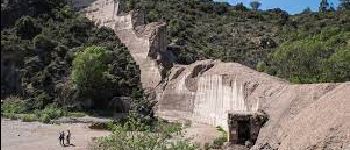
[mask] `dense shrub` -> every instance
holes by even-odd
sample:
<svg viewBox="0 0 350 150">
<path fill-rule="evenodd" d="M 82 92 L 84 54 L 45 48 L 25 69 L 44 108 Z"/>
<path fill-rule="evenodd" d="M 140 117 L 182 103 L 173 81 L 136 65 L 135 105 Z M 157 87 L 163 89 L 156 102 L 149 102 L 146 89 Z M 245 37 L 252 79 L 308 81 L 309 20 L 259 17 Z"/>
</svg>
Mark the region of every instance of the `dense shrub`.
<svg viewBox="0 0 350 150">
<path fill-rule="evenodd" d="M 206 146 L 208 150 L 209 149 L 222 149 L 223 144 L 226 142 L 227 142 L 228 137 L 227 132 L 220 127 L 217 127 L 217 129 L 220 133 L 220 136 L 216 138 L 215 139 L 212 143 Z"/>
<path fill-rule="evenodd" d="M 350 80 L 350 72 L 349 74 L 350 66 L 350 42 L 349 44 L 350 36 L 350 31 L 338 28 L 327 28 L 322 30 L 320 34 L 305 37 L 297 36 L 291 40 L 284 43 L 271 55 L 270 67 L 271 71 L 276 73 L 275 75 L 288 79 L 294 83 L 308 83 L 331 82 L 342 82 Z"/>
<path fill-rule="evenodd" d="M 38 119 L 36 115 L 34 114 L 23 114 L 21 118 L 22 121 L 25 122 L 31 122 L 39 120 Z"/>
<path fill-rule="evenodd" d="M 130 97 L 133 91 L 137 91 L 141 96 L 132 98 L 136 101 L 142 101 L 143 92 L 140 85 L 140 72 L 134 61 L 128 51 L 116 36 L 113 30 L 105 27 L 99 28 L 86 18 L 75 12 L 70 7 L 65 5 L 65 0 L 21 0 L 11 1 L 5 0 L 1 2 L 1 28 L 1 58 L 2 62 L 7 62 L 1 64 L 2 71 L 1 80 L 1 98 L 5 98 L 10 95 L 19 94 L 24 100 L 29 102 L 31 111 L 43 109 L 48 105 L 54 103 L 59 104 L 58 107 L 66 106 L 84 109 L 78 102 L 86 99 L 99 100 L 102 108 L 106 108 L 106 103 L 114 97 Z M 72 65 L 76 53 L 84 53 L 85 49 L 92 46 L 102 47 L 108 57 L 102 64 L 106 70 L 103 73 L 103 81 L 93 83 L 101 85 L 89 85 L 86 81 L 77 85 L 72 83 Z M 89 87 L 87 90 L 83 88 L 85 84 Z M 97 64 L 100 60 L 96 62 L 88 65 L 92 65 Z M 3 13 L 9 15 L 3 17 Z M 82 72 L 85 73 L 93 73 L 91 72 Z"/>
<path fill-rule="evenodd" d="M 50 106 L 46 106 L 43 110 L 37 110 L 36 109 L 35 114 L 39 119 L 39 120 L 45 123 L 49 123 L 52 120 L 57 119 L 62 116 L 66 114 L 66 112 L 61 108 L 56 107 L 52 105 L 48 105 Z"/>
<path fill-rule="evenodd" d="M 116 124 L 112 125 L 113 130 L 113 134 L 109 136 L 101 138 L 98 141 L 94 146 L 93 149 L 132 149 L 147 150 L 151 149 L 158 150 L 194 150 L 198 149 L 198 146 L 186 140 L 170 140 L 175 135 L 179 135 L 181 128 L 180 124 L 173 124 L 162 122 L 157 122 L 157 124 L 152 126 L 148 126 L 138 119 L 129 118 L 130 120 L 122 124 Z"/>
<path fill-rule="evenodd" d="M 26 106 L 24 102 L 21 98 L 17 97 L 14 97 L 12 96 L 4 100 L 1 101 L 3 101 L 1 105 L 1 113 L 11 114 L 24 113 L 26 110 Z"/>
<path fill-rule="evenodd" d="M 78 52 L 76 57 L 75 57 L 73 61 L 72 72 L 72 78 L 73 82 L 77 85 L 80 92 L 84 95 L 89 96 L 98 97 L 98 95 L 94 95 L 95 89 L 100 87 L 105 81 L 104 74 L 108 73 L 107 72 L 107 66 L 106 61 L 107 57 L 105 48 L 97 47 L 90 47 L 81 52 Z"/>
</svg>

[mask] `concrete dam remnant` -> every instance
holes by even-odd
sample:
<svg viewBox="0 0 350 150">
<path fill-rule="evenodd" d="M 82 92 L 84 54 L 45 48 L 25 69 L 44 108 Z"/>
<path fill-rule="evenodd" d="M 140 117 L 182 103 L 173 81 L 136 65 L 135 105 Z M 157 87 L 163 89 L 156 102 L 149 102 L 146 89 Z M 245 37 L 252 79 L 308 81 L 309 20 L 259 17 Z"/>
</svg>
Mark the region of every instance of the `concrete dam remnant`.
<svg viewBox="0 0 350 150">
<path fill-rule="evenodd" d="M 187 120 L 209 124 L 215 127 L 220 126 L 229 132 L 229 140 L 233 143 L 241 143 L 246 140 L 256 144 L 250 149 L 275 149 L 288 150 L 321 149 L 325 147 L 331 149 L 343 149 L 350 144 L 350 114 L 350 83 L 307 84 L 303 85 L 295 85 L 281 79 L 253 70 L 248 67 L 235 63 L 224 63 L 219 60 L 201 60 L 189 65 L 172 65 L 172 55 L 166 49 L 166 24 L 162 22 L 144 24 L 144 14 L 136 10 L 126 14 L 118 14 L 118 1 L 110 0 L 70 0 L 74 7 L 78 9 L 97 25 L 112 28 L 121 41 L 129 50 L 141 70 L 141 81 L 144 89 L 155 94 L 153 98 L 157 100 L 156 115 L 167 120 L 180 121 Z M 260 117 L 270 118 L 263 126 Z M 163 75 L 165 68 L 171 68 L 167 77 Z"/>
<path fill-rule="evenodd" d="M 246 144 L 247 140 L 250 143 L 255 144 L 256 140 L 257 140 L 260 129 L 267 120 L 267 116 L 263 113 L 257 112 L 250 112 L 246 113 L 242 112 L 234 112 L 228 114 L 228 141 L 233 144 Z"/>
<path fill-rule="evenodd" d="M 234 81 L 229 81 L 229 85 L 223 85 L 223 76 L 214 74 L 216 75 L 207 75 L 203 77 L 199 77 L 198 82 L 198 88 L 194 95 L 195 96 L 194 100 L 193 119 L 205 123 L 210 124 L 214 126 L 220 126 L 227 130 L 228 130 L 227 122 L 226 120 L 228 119 L 227 114 L 231 111 L 243 113 L 256 112 L 258 105 L 258 100 L 255 106 L 249 108 L 245 100 L 243 86 L 242 84 L 240 85 L 237 84 L 237 79 L 232 80 Z"/>
<path fill-rule="evenodd" d="M 141 81 L 143 88 L 147 91 L 153 91 L 163 78 L 162 71 L 171 65 L 172 59 L 171 53 L 166 51 L 166 26 L 164 22 L 157 22 L 146 24 L 144 24 L 144 14 L 139 11 L 132 11 L 127 14 L 118 14 L 118 6 L 119 2 L 114 0 L 72 0 L 70 1 L 74 8 L 78 10 L 82 13 L 89 19 L 95 22 L 95 24 L 101 27 L 103 26 L 113 29 L 121 41 L 128 49 L 138 65 L 141 72 Z"/>
<path fill-rule="evenodd" d="M 253 70 L 248 67 L 235 63 L 223 63 L 218 60 L 202 60 L 190 65 L 174 65 L 172 69 L 169 77 L 162 88 L 158 88 L 158 106 L 157 115 L 169 120 L 188 120 L 210 124 L 213 126 L 220 126 L 228 131 L 230 143 L 243 143 L 243 141 L 250 141 L 254 146 L 250 149 L 264 149 L 264 148 L 293 150 L 306 149 L 313 146 L 320 147 L 324 145 L 337 149 L 350 144 L 350 136 L 348 136 L 350 125 L 349 117 L 350 111 L 350 98 L 348 94 L 350 91 L 350 83 L 340 83 L 295 85 L 291 84 L 284 80 L 259 72 Z M 268 120 L 264 125 L 264 118 L 268 116 Z"/>
</svg>

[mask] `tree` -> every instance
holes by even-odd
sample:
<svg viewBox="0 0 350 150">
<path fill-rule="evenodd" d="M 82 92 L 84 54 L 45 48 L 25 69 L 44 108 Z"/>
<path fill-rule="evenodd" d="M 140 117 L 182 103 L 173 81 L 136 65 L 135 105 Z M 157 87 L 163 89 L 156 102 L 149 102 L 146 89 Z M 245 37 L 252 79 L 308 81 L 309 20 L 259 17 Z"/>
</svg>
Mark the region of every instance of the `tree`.
<svg viewBox="0 0 350 150">
<path fill-rule="evenodd" d="M 255 1 L 250 2 L 250 7 L 251 5 L 252 9 L 256 11 L 262 4 L 263 3 L 259 3 L 261 2 L 255 0 Z"/>
<path fill-rule="evenodd" d="M 257 65 L 256 70 L 260 72 L 265 72 L 266 70 L 266 64 L 263 62 L 259 62 Z"/>
<path fill-rule="evenodd" d="M 334 3 L 332 1 L 330 4 L 329 11 L 331 12 L 335 12 L 335 10 Z"/>
<path fill-rule="evenodd" d="M 57 45 L 57 44 L 50 40 L 47 36 L 40 34 L 36 36 L 35 37 L 33 41 L 34 43 L 34 47 L 37 49 L 41 49 L 49 51 L 53 50 Z"/>
<path fill-rule="evenodd" d="M 319 12 L 327 12 L 329 7 L 329 4 L 327 0 L 321 0 L 319 10 Z"/>
<path fill-rule="evenodd" d="M 16 29 L 16 34 L 22 38 L 24 40 L 30 40 L 34 37 L 41 32 L 42 29 L 38 27 L 37 26 L 35 23 L 35 19 L 29 16 L 25 16 L 18 20 L 15 25 Z"/>
<path fill-rule="evenodd" d="M 269 64 L 272 64 L 276 70 L 277 75 L 281 77 L 287 78 L 294 83 L 308 83 L 331 82 L 341 82 L 348 81 L 350 77 L 349 70 L 350 59 L 349 45 L 347 41 L 350 39 L 350 32 L 339 28 L 328 28 L 321 30 L 321 34 L 316 34 L 312 36 L 305 37 L 303 36 L 296 40 L 288 41 L 280 45 L 272 54 L 271 60 Z"/>
<path fill-rule="evenodd" d="M 324 67 L 324 71 L 326 75 L 325 79 L 329 81 L 327 82 L 338 82 L 349 81 L 350 79 L 350 71 L 349 73 L 350 67 L 350 46 L 349 46 L 346 48 L 337 50 L 326 62 L 326 64 Z"/>
<path fill-rule="evenodd" d="M 302 12 L 304 14 L 308 14 L 312 13 L 312 11 L 310 7 L 305 8 Z"/>
<path fill-rule="evenodd" d="M 134 0 L 129 0 L 127 6 L 129 10 L 135 9 L 136 5 L 136 1 Z"/>
<path fill-rule="evenodd" d="M 107 66 L 105 63 L 107 55 L 106 54 L 106 49 L 101 47 L 97 47 L 93 46 L 93 47 L 86 48 L 85 51 L 79 52 L 77 54 L 73 61 L 72 73 L 72 77 L 73 83 L 77 85 L 79 92 L 84 96 L 92 96 L 93 98 L 98 95 L 97 94 L 96 92 L 99 87 L 104 80 L 104 74 L 107 70 Z"/>
<path fill-rule="evenodd" d="M 248 9 L 244 6 L 243 2 L 241 2 L 237 3 L 237 5 L 235 7 L 236 10 L 245 11 Z"/>
<path fill-rule="evenodd" d="M 339 8 L 341 9 L 345 9 L 349 10 L 350 8 L 350 0 L 340 0 Z"/>
</svg>

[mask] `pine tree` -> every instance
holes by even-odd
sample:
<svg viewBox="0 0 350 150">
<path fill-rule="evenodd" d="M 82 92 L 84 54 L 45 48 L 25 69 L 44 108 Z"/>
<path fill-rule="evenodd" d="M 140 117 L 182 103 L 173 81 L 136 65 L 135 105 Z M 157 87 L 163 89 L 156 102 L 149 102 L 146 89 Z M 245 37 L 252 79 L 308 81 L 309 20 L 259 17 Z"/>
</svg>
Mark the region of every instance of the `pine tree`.
<svg viewBox="0 0 350 150">
<path fill-rule="evenodd" d="M 331 1 L 329 11 L 331 12 L 335 12 L 334 2 L 333 4 Z"/>
<path fill-rule="evenodd" d="M 340 0 L 339 8 L 337 9 L 345 9 L 349 10 L 350 8 L 350 0 Z"/>
<path fill-rule="evenodd" d="M 250 6 L 251 6 L 253 10 L 257 10 L 262 4 L 258 1 L 252 1 L 251 3 L 250 1 Z"/>
<path fill-rule="evenodd" d="M 319 12 L 327 12 L 329 7 L 329 4 L 327 0 L 321 0 L 319 10 Z"/>
<path fill-rule="evenodd" d="M 302 12 L 303 14 L 307 14 L 312 13 L 312 11 L 310 7 L 305 8 Z"/>
</svg>

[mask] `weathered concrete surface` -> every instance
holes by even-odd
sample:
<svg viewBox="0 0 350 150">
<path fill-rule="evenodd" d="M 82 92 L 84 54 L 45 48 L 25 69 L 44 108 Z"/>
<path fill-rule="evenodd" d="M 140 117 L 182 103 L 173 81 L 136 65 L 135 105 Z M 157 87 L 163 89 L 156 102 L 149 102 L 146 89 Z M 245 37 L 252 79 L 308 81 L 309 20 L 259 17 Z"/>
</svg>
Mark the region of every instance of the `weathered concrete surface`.
<svg viewBox="0 0 350 150">
<path fill-rule="evenodd" d="M 174 66 L 168 79 L 163 86 L 158 88 L 158 106 L 157 111 L 160 116 L 168 117 L 171 116 L 178 116 L 179 119 L 195 120 L 201 122 L 211 124 L 214 126 L 221 126 L 225 129 L 227 129 L 227 115 L 230 110 L 247 111 L 256 111 L 259 106 L 257 106 L 258 102 L 263 100 L 263 96 L 269 92 L 280 89 L 284 86 L 286 86 L 285 81 L 270 76 L 266 74 L 258 73 L 242 65 L 231 63 L 222 63 L 217 60 L 202 60 L 188 66 Z"/>
<path fill-rule="evenodd" d="M 138 65 L 141 72 L 141 82 L 145 90 L 149 91 L 153 91 L 162 79 L 162 72 L 167 67 L 171 66 L 172 58 L 171 54 L 166 51 L 166 27 L 164 22 L 156 22 L 148 24 L 144 24 L 144 16 L 142 12 L 136 11 L 132 11 L 127 14 L 117 14 L 118 10 L 118 1 L 110 0 L 98 0 L 87 2 L 83 0 L 72 0 L 72 3 L 75 8 L 80 9 L 80 12 L 86 15 L 88 19 L 94 21 L 96 25 L 112 28 L 121 41 L 128 49 Z"/>
<path fill-rule="evenodd" d="M 168 79 L 163 86 L 158 88 L 158 103 L 157 114 L 167 119 L 180 120 L 190 120 L 210 124 L 214 126 L 219 125 L 226 129 L 227 121 L 227 117 L 222 117 L 227 115 L 228 110 L 237 110 L 238 105 L 232 105 L 232 103 L 237 103 L 240 98 L 233 98 L 243 96 L 244 106 L 248 111 L 257 110 L 264 110 L 270 119 L 260 131 L 256 145 L 253 149 L 265 148 L 294 150 L 305 149 L 340 149 L 350 145 L 350 94 L 350 83 L 334 84 L 321 84 L 293 85 L 284 80 L 270 76 L 268 74 L 257 72 L 239 64 L 233 63 L 225 63 L 215 60 L 202 60 L 188 66 L 174 66 Z M 234 86 L 239 89 L 242 85 L 243 93 L 233 94 L 236 92 L 225 93 L 224 87 L 230 87 L 235 90 Z M 209 94 L 202 94 L 203 88 L 209 89 Z M 207 80 L 205 84 L 201 83 L 203 78 Z M 199 103 L 197 101 L 208 101 Z M 219 80 L 217 76 L 221 76 Z M 200 107 L 200 111 L 196 110 Z"/>
</svg>

